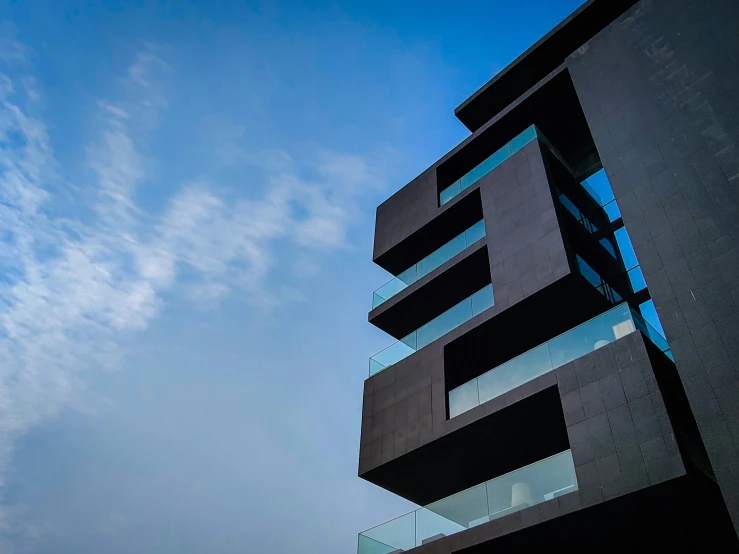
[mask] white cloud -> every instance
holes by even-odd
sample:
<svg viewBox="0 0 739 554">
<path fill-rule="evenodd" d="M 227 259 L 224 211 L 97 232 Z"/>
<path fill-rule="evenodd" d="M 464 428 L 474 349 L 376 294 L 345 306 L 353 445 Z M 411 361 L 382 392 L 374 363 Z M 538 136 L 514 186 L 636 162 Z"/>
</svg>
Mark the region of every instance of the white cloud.
<svg viewBox="0 0 739 554">
<path fill-rule="evenodd" d="M 16 439 L 33 427 L 76 403 L 87 370 L 115 367 L 126 333 L 141 331 L 162 311 L 164 291 L 187 295 L 196 304 L 209 304 L 234 293 L 257 305 L 299 300 L 302 293 L 292 288 L 270 289 L 266 277 L 280 262 L 277 245 L 282 241 L 318 251 L 347 247 L 346 231 L 354 217 L 356 195 L 380 183 L 363 158 L 324 150 L 307 168 L 282 151 L 235 157 L 231 162 L 257 164 L 267 180 L 258 198 L 243 198 L 228 194 L 206 178 L 186 183 L 172 196 L 161 214 L 147 213 L 137 201 L 139 187 L 146 177 L 146 157 L 138 136 L 163 116 L 167 103 L 156 77 L 170 70 L 153 45 L 147 45 L 128 70 L 123 85 L 123 101 L 100 101 L 96 107 L 101 125 L 98 138 L 86 149 L 87 161 L 96 179 L 86 186 L 67 184 L 60 178 L 44 122 L 30 107 L 40 96 L 38 84 L 32 77 L 0 75 L 0 261 L 6 270 L 0 277 L 0 495 Z M 71 213 L 56 217 L 54 192 L 61 187 L 92 215 L 76 220 Z M 15 511 L 0 511 L 0 529 L 17 519 Z M 8 58 L 25 50 L 12 42 Z M 303 261 L 303 267 L 315 271 L 315 264 Z"/>
</svg>

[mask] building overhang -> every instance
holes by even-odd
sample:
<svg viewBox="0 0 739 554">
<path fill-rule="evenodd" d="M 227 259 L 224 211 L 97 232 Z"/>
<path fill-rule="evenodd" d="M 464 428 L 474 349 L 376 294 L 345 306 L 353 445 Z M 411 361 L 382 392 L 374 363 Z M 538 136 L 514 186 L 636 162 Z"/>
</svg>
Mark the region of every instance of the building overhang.
<svg viewBox="0 0 739 554">
<path fill-rule="evenodd" d="M 471 132 L 475 132 L 491 119 L 562 64 L 565 59 L 636 3 L 636 0 L 589 0 L 491 79 L 455 109 L 455 115 Z"/>
</svg>

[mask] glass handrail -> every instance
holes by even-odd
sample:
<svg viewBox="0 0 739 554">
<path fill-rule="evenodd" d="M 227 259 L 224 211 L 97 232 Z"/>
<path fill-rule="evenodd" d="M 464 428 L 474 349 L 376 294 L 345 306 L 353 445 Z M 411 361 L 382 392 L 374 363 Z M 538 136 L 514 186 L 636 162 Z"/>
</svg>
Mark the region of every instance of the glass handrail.
<svg viewBox="0 0 739 554">
<path fill-rule="evenodd" d="M 638 292 L 646 288 L 646 282 L 642 272 L 639 265 L 627 271 L 627 273 L 632 289 L 634 293 Z"/>
<path fill-rule="evenodd" d="M 557 197 L 560 204 L 591 234 L 597 233 L 598 229 L 566 195 L 560 193 Z M 615 259 L 618 259 L 614 246 L 608 237 L 603 237 L 598 241 L 605 251 Z"/>
<path fill-rule="evenodd" d="M 580 184 L 598 204 L 598 206 L 603 206 L 603 202 L 601 198 L 594 190 L 590 185 L 587 180 L 583 180 Z"/>
<path fill-rule="evenodd" d="M 389 554 L 408 550 L 479 525 L 578 490 L 578 486 L 573 458 L 570 449 L 562 452 L 488 481 L 365 531 L 359 534 L 358 554 Z"/>
<path fill-rule="evenodd" d="M 369 361 L 369 375 L 371 376 L 398 362 L 469 320 L 494 304 L 493 286 L 490 284 L 475 293 L 392 345 L 371 357 Z"/>
<path fill-rule="evenodd" d="M 378 289 L 373 294 L 372 309 L 377 307 L 426 275 L 485 236 L 484 220 L 480 220 L 468 229 L 421 260 Z"/>
<path fill-rule="evenodd" d="M 449 392 L 449 406 L 450 418 L 455 417 L 561 366 L 594 351 L 631 333 L 639 330 L 672 360 L 672 354 L 666 340 L 635 311 L 623 302 L 614 308 L 548 341 L 456 388 Z"/>
<path fill-rule="evenodd" d="M 579 255 L 575 254 L 579 271 L 582 276 L 597 290 L 608 300 L 615 305 L 621 302 L 624 299 Z"/>
<path fill-rule="evenodd" d="M 537 137 L 537 131 L 533 124 L 474 168 L 459 179 L 441 191 L 439 196 L 440 206 L 444 205 L 505 161 Z"/>
</svg>

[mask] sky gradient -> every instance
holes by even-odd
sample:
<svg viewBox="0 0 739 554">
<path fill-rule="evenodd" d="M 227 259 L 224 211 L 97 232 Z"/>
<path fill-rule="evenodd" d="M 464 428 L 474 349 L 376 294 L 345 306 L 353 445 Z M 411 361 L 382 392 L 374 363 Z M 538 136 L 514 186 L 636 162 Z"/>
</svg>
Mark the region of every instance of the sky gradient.
<svg viewBox="0 0 739 554">
<path fill-rule="evenodd" d="M 409 511 L 412 505 L 356 477 L 362 392 L 369 356 L 394 341 L 366 323 L 373 290 L 391 277 L 370 262 L 375 207 L 469 135 L 452 114 L 457 105 L 578 6 L 580 1 L 450 2 L 114 2 L 57 0 L 46 2 L 0 2 L 0 322 L 0 551 L 48 554 L 353 553 L 358 532 Z"/>
</svg>

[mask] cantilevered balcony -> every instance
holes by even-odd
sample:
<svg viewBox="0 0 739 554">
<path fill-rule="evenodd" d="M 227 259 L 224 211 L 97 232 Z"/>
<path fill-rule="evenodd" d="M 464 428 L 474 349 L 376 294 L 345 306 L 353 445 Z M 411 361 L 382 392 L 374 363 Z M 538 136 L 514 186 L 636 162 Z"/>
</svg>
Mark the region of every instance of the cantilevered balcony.
<svg viewBox="0 0 739 554">
<path fill-rule="evenodd" d="M 376 308 L 389 299 L 416 282 L 485 236 L 484 221 L 481 220 L 421 260 L 375 291 L 373 295 L 372 308 Z"/>
<path fill-rule="evenodd" d="M 571 452 L 567 450 L 493 479 L 368 530 L 359 534 L 358 554 L 388 554 L 406 551 L 433 541 L 444 536 L 448 536 L 578 490 L 574 464 Z"/>
<path fill-rule="evenodd" d="M 369 363 L 369 376 L 373 375 L 400 361 L 420 349 L 494 305 L 494 299 L 492 285 L 488 285 L 392 345 L 371 357 Z"/>
</svg>

